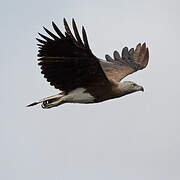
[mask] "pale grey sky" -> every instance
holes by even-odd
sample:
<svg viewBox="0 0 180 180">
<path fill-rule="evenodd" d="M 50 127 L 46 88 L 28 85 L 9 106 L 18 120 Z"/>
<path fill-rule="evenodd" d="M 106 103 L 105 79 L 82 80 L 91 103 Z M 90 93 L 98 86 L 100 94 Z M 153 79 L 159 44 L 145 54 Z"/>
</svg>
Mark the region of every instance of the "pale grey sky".
<svg viewBox="0 0 180 180">
<path fill-rule="evenodd" d="M 0 12 L 1 26 L 0 30 L 1 38 L 0 48 L 2 54 L 0 64 L 1 85 L 0 104 L 1 111 L 0 130 L 0 179 L 5 180 L 120 180 L 180 180 L 180 97 L 179 93 L 180 89 L 179 71 L 180 63 L 179 55 L 180 29 L 180 2 L 176 0 L 155 0 L 147 1 L 143 0 L 79 1 L 66 0 L 50 1 L 36 0 L 26 1 L 21 0 L 13 1 L 7 0 L 1 3 Z M 150 61 L 148 67 L 144 70 L 131 75 L 126 78 L 144 86 L 145 92 L 132 94 L 125 97 L 91 105 L 67 104 L 48 110 L 44 110 L 39 106 L 28 108 L 24 107 L 35 100 L 58 93 L 46 81 L 41 74 L 36 60 L 37 50 L 36 43 L 37 32 L 43 32 L 42 25 L 52 30 L 51 23 L 52 19 L 62 29 L 64 16 L 70 22 L 74 16 L 79 28 L 84 25 L 87 32 L 91 48 L 95 55 L 101 58 L 106 54 L 112 55 L 114 50 L 120 50 L 125 46 L 134 47 L 140 42 L 146 42 L 150 50 Z"/>
</svg>

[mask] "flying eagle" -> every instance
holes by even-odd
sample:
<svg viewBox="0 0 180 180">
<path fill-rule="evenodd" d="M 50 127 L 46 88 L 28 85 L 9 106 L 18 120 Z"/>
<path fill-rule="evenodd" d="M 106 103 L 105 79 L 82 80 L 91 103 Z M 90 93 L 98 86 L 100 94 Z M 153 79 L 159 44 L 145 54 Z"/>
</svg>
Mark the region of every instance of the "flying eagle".
<svg viewBox="0 0 180 180">
<path fill-rule="evenodd" d="M 115 50 L 113 54 L 113 58 L 108 55 L 105 55 L 106 61 L 100 59 L 95 56 L 90 49 L 85 29 L 82 27 L 82 39 L 80 36 L 74 19 L 72 19 L 72 27 L 74 32 L 74 36 L 72 33 L 65 18 L 64 19 L 65 34 L 62 33 L 53 21 L 52 25 L 57 35 L 54 34 L 44 27 L 44 29 L 50 38 L 42 34 L 38 33 L 43 39 L 37 38 L 39 50 L 38 52 L 39 62 L 38 64 L 41 68 L 41 72 L 50 84 L 61 91 L 59 94 L 42 99 L 41 100 L 28 105 L 27 107 L 42 103 L 42 108 L 46 109 L 58 106 L 64 103 L 96 103 L 111 99 L 116 98 L 135 92 L 144 90 L 142 86 L 140 86 L 133 82 L 129 81 L 120 82 L 123 78 L 130 74 L 146 67 L 149 59 L 149 52 L 145 43 L 136 45 L 135 51 L 132 47 L 129 51 L 127 47 L 123 48 L 121 55 Z"/>
</svg>

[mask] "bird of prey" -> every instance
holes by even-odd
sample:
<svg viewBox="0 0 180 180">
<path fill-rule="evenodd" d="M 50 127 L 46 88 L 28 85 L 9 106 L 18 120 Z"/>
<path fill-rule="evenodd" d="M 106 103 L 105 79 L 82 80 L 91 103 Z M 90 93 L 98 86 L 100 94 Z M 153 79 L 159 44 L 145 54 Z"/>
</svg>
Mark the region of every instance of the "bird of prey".
<svg viewBox="0 0 180 180">
<path fill-rule="evenodd" d="M 128 49 L 127 47 L 123 47 L 121 56 L 118 51 L 114 51 L 113 58 L 108 55 L 105 55 L 106 61 L 98 58 L 94 55 L 90 49 L 85 29 L 82 26 L 82 39 L 79 33 L 75 22 L 72 18 L 72 27 L 75 35 L 71 31 L 65 18 L 64 19 L 65 34 L 64 35 L 53 21 L 52 25 L 55 31 L 55 34 L 44 27 L 44 29 L 49 36 L 49 37 L 39 33 L 42 39 L 37 38 L 39 50 L 38 52 L 39 62 L 38 64 L 42 70 L 41 72 L 50 84 L 61 91 L 59 94 L 45 98 L 28 105 L 28 107 L 41 103 L 42 108 L 46 109 L 59 106 L 65 103 L 96 103 L 119 97 L 139 91 L 144 91 L 143 87 L 136 84 L 136 83 L 129 81 L 121 81 L 123 78 L 132 73 L 145 68 L 147 66 L 149 59 L 149 52 L 145 43 L 137 45 L 135 49 L 134 48 Z"/>
</svg>

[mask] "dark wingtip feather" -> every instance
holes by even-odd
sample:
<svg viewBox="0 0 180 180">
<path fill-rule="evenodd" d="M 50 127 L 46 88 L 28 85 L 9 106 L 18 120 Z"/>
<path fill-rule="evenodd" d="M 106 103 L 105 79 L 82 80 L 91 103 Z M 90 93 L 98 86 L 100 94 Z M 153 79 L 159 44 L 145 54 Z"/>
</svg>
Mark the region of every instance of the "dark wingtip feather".
<svg viewBox="0 0 180 180">
<path fill-rule="evenodd" d="M 146 43 L 145 42 L 141 45 L 144 46 L 146 47 Z"/>
<path fill-rule="evenodd" d="M 147 48 L 147 53 L 149 59 L 149 48 Z"/>
<path fill-rule="evenodd" d="M 140 54 L 144 54 L 142 53 L 146 52 L 146 43 L 144 42 L 141 47 Z"/>
<path fill-rule="evenodd" d="M 63 18 L 64 25 L 66 26 L 67 24 L 67 22 L 65 18 Z"/>
<path fill-rule="evenodd" d="M 129 53 L 129 59 L 132 60 L 133 60 L 134 48 L 131 48 L 128 53 Z"/>
<path fill-rule="evenodd" d="M 54 41 L 53 40 L 40 33 L 38 33 L 40 36 L 48 42 Z"/>
<path fill-rule="evenodd" d="M 149 50 L 150 49 L 146 48 L 146 52 L 145 57 L 147 60 L 148 62 L 149 60 Z"/>
<path fill-rule="evenodd" d="M 41 44 L 35 44 L 41 48 L 43 45 Z"/>
<path fill-rule="evenodd" d="M 43 27 L 46 32 L 47 33 L 55 40 L 59 40 L 59 38 L 47 29 L 48 28 Z"/>
<path fill-rule="evenodd" d="M 64 22 L 67 22 L 65 16 L 63 19 Z"/>
<path fill-rule="evenodd" d="M 43 44 L 46 44 L 47 42 L 38 38 L 36 38 L 37 41 Z"/>
<path fill-rule="evenodd" d="M 121 58 L 119 53 L 116 49 L 113 54 L 115 60 L 120 60 Z"/>
<path fill-rule="evenodd" d="M 72 18 L 72 24 L 75 36 L 79 44 L 83 45 L 83 43 L 80 36 L 75 22 L 74 18 Z"/>
<path fill-rule="evenodd" d="M 74 17 L 73 19 L 72 17 L 72 23 L 76 24 L 75 21 Z"/>
<path fill-rule="evenodd" d="M 146 67 L 148 65 L 149 59 L 149 51 L 147 47 L 145 50 L 145 53 L 144 58 L 142 64 L 142 69 Z"/>
<path fill-rule="evenodd" d="M 54 29 L 59 36 L 59 37 L 63 39 L 64 37 L 65 39 L 65 37 L 61 31 L 59 29 L 56 24 L 52 21 L 52 25 Z"/>
<path fill-rule="evenodd" d="M 90 49 L 89 46 L 89 45 L 86 32 L 84 26 L 82 26 L 82 35 L 83 33 L 84 46 L 89 49 Z"/>
<path fill-rule="evenodd" d="M 133 54 L 134 52 L 134 48 L 132 48 L 129 50 L 129 54 Z"/>
<path fill-rule="evenodd" d="M 106 60 L 109 62 L 114 62 L 114 60 L 111 56 L 107 55 L 105 55 Z"/>
<path fill-rule="evenodd" d="M 128 59 L 128 55 L 129 55 L 128 51 L 128 47 L 124 47 L 122 51 L 122 58 L 124 59 Z"/>
<path fill-rule="evenodd" d="M 66 31 L 66 35 L 70 37 L 71 39 L 75 40 L 75 39 L 71 31 L 67 22 L 65 18 L 63 20 L 64 22 L 64 26 Z"/>
</svg>

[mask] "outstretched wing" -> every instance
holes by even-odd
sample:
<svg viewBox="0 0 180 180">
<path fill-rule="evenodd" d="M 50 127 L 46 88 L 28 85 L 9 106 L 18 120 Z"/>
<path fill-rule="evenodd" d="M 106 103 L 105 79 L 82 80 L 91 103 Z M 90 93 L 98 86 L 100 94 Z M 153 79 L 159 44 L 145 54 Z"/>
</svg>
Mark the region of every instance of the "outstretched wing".
<svg viewBox="0 0 180 180">
<path fill-rule="evenodd" d="M 72 24 L 75 36 L 72 33 L 65 19 L 64 20 L 65 31 L 66 29 L 65 35 L 61 32 L 54 22 L 52 22 L 53 27 L 57 35 L 54 34 L 44 27 L 44 29 L 51 38 L 50 38 L 39 33 L 39 35 L 44 39 L 36 39 L 41 43 L 38 44 L 39 48 L 38 60 L 42 70 L 41 72 L 47 80 L 52 85 L 56 88 L 60 90 L 66 91 L 70 91 L 76 88 L 80 87 L 84 87 L 88 86 L 92 84 L 98 84 L 102 88 L 106 88 L 111 85 L 102 69 L 98 59 L 93 55 L 89 47 L 86 33 L 84 27 L 82 27 L 83 42 L 78 32 L 76 24 L 73 18 Z"/>
<path fill-rule="evenodd" d="M 128 75 L 139 70 L 143 69 L 147 66 L 149 59 L 149 53 L 148 48 L 147 48 L 145 43 L 144 42 L 141 46 L 140 42 L 136 47 L 136 49 L 132 48 L 129 51 L 127 47 L 123 48 L 122 52 L 122 56 L 116 51 L 114 51 L 114 59 L 112 58 L 108 55 L 105 56 L 107 61 L 102 61 L 100 62 L 103 69 L 107 77 L 116 81 L 119 81 Z"/>
</svg>

